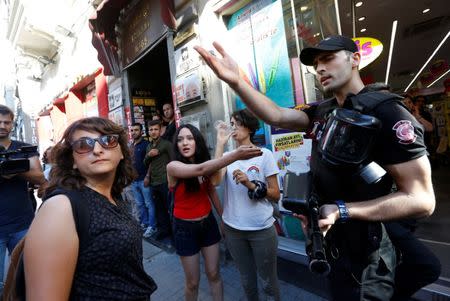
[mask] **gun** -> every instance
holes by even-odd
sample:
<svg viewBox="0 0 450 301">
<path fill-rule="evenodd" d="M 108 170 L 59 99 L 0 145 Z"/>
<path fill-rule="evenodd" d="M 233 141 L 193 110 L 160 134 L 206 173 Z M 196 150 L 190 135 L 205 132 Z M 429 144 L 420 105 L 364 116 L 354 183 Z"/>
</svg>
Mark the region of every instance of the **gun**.
<svg viewBox="0 0 450 301">
<path fill-rule="evenodd" d="M 309 270 L 315 274 L 322 276 L 328 275 L 331 269 L 326 257 L 324 239 L 323 235 L 320 229 L 318 221 L 320 216 L 319 207 L 319 198 L 313 193 L 311 193 L 311 173 L 308 172 L 297 175 L 293 173 L 287 173 L 285 177 L 283 191 L 283 198 L 282 203 L 283 207 L 297 214 L 305 215 L 308 219 L 308 226 L 306 246 L 306 251 L 309 258 Z"/>
<path fill-rule="evenodd" d="M 0 146 L 0 175 L 8 175 L 26 172 L 30 170 L 30 163 L 28 158 L 34 156 L 37 151 L 37 146 L 24 146 L 16 150 L 7 151 L 3 146 Z"/>
</svg>

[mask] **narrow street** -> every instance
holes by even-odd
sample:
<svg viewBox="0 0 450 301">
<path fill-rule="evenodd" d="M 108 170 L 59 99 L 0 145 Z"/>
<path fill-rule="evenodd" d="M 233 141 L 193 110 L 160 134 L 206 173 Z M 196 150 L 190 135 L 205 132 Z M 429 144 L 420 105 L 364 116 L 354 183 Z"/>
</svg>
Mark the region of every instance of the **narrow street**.
<svg viewBox="0 0 450 301">
<path fill-rule="evenodd" d="M 184 276 L 182 267 L 179 258 L 175 253 L 171 253 L 159 248 L 143 239 L 144 261 L 144 267 L 146 272 L 150 274 L 158 285 L 158 289 L 152 295 L 152 301 L 180 301 L 184 300 Z M 234 301 L 245 300 L 244 294 L 240 282 L 240 277 L 237 269 L 231 260 L 225 261 L 221 260 L 221 274 L 224 285 L 224 300 L 229 301 Z M 326 299 L 320 297 L 282 280 L 280 280 L 280 286 L 281 296 L 283 301 L 326 301 Z M 199 292 L 199 301 L 211 300 L 208 283 L 205 274 L 201 272 L 201 278 Z M 203 263 L 200 268 L 203 270 Z"/>
</svg>

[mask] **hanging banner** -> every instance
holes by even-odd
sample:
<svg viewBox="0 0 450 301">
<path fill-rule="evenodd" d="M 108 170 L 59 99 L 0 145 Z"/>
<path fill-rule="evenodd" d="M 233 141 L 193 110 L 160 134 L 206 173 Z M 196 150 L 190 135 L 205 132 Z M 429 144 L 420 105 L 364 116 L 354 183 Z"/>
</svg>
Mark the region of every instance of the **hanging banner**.
<svg viewBox="0 0 450 301">
<path fill-rule="evenodd" d="M 383 50 L 383 44 L 378 40 L 374 38 L 366 37 L 357 37 L 352 40 L 357 44 L 358 50 L 361 55 L 361 62 L 359 66 L 359 71 L 365 67 L 374 61 L 379 57 Z"/>
</svg>

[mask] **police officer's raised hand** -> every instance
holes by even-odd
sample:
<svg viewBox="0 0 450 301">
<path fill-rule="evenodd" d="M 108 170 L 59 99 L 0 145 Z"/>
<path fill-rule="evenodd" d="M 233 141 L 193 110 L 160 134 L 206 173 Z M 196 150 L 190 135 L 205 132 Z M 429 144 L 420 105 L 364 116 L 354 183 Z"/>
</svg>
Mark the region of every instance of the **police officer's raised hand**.
<svg viewBox="0 0 450 301">
<path fill-rule="evenodd" d="M 194 48 L 202 57 L 206 63 L 213 71 L 218 77 L 226 82 L 231 86 L 237 85 L 240 79 L 239 74 L 239 68 L 236 62 L 227 54 L 223 48 L 218 42 L 214 42 L 213 45 L 217 51 L 221 54 L 222 58 L 220 58 L 209 52 L 201 46 L 194 46 Z"/>
<path fill-rule="evenodd" d="M 261 149 L 253 145 L 241 145 L 235 150 L 233 152 L 238 160 L 244 160 L 259 156 L 263 155 Z"/>
</svg>

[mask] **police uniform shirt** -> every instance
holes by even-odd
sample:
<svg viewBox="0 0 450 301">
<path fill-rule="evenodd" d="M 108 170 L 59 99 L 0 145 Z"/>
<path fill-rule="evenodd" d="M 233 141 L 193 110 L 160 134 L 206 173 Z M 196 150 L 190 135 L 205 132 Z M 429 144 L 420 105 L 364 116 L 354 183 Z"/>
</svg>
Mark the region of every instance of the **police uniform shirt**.
<svg viewBox="0 0 450 301">
<path fill-rule="evenodd" d="M 310 124 L 307 133 L 307 137 L 313 139 L 311 162 L 311 169 L 314 175 L 313 180 L 314 189 L 324 203 L 340 199 L 348 202 L 372 199 L 389 193 L 393 182 L 390 176 L 386 175 L 376 184 L 365 184 L 355 176 L 355 171 L 332 168 L 323 162 L 318 151 L 318 143 L 325 128 L 328 118 L 334 109 L 339 107 L 336 99 L 333 98 L 313 105 L 305 110 L 310 120 Z M 375 161 L 381 166 L 406 162 L 420 157 L 426 154 L 426 148 L 424 144 L 424 132 L 423 128 L 400 101 L 394 99 L 391 101 L 387 101 L 374 108 L 369 114 L 379 119 L 382 123 L 382 127 L 377 137 L 373 148 L 370 153 L 368 162 Z M 348 97 L 344 103 L 343 108 L 352 109 L 352 103 Z M 366 93 L 367 89 L 363 89 L 358 95 Z"/>
</svg>

